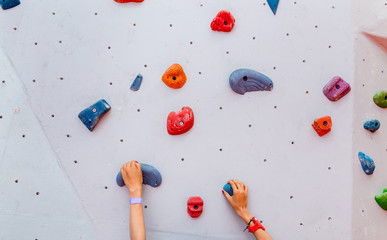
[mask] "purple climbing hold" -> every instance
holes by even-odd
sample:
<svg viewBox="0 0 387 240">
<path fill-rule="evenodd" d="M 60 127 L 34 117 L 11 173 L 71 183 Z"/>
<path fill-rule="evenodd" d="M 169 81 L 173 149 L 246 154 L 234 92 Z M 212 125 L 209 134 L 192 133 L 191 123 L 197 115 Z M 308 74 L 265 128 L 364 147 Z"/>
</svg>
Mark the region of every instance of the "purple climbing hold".
<svg viewBox="0 0 387 240">
<path fill-rule="evenodd" d="M 324 95 L 331 101 L 336 101 L 343 97 L 348 93 L 350 92 L 351 88 L 349 84 L 340 77 L 338 76 L 336 76 L 324 86 L 323 91 Z"/>
<path fill-rule="evenodd" d="M 253 70 L 249 69 L 240 69 L 236 70 L 230 75 L 229 80 L 230 87 L 231 87 L 233 91 L 239 94 L 243 95 L 247 92 L 258 91 L 271 91 L 273 87 L 273 83 L 271 79 L 263 74 Z"/>
<path fill-rule="evenodd" d="M 157 187 L 161 185 L 162 179 L 160 172 L 155 168 L 154 167 L 147 164 L 141 164 L 140 163 L 143 177 L 143 184 L 148 185 L 152 187 Z M 125 183 L 123 179 L 121 171 L 120 170 L 116 177 L 116 183 L 121 187 L 125 186 Z"/>
</svg>

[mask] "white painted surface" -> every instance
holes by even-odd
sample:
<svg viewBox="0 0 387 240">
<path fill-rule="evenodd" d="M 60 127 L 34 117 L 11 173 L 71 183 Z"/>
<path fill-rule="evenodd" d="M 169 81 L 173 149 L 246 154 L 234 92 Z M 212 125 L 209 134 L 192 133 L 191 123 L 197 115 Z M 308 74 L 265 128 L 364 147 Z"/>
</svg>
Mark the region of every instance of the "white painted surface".
<svg viewBox="0 0 387 240">
<path fill-rule="evenodd" d="M 27 93 L 26 100 L 31 106 L 52 148 L 37 150 L 36 154 L 47 157 L 54 153 L 73 188 L 70 199 L 77 199 L 87 214 L 94 230 L 85 229 L 85 238 L 94 234 L 100 239 L 129 239 L 128 221 L 129 195 L 128 190 L 115 186 L 115 177 L 121 164 L 133 159 L 156 166 L 163 175 L 163 183 L 158 189 L 144 188 L 145 216 L 148 239 L 251 239 L 250 234 L 241 232 L 245 225 L 233 212 L 221 193 L 222 186 L 231 178 L 240 179 L 249 185 L 249 207 L 252 214 L 257 216 L 275 239 L 352 239 L 352 226 L 361 216 L 352 213 L 360 198 L 354 195 L 352 187 L 362 175 L 353 154 L 357 149 L 353 134 L 363 129 L 352 121 L 361 113 L 356 107 L 358 83 L 354 81 L 355 8 L 352 1 L 281 1 L 275 17 L 263 1 L 210 1 L 146 0 L 140 4 L 119 4 L 112 1 L 40 1 L 24 1 L 20 6 L 0 14 L 0 44 L 13 63 Z M 273 92 L 249 93 L 243 96 L 235 94 L 228 85 L 228 77 L 231 72 L 241 67 L 254 69 L 270 76 L 274 83 Z M 168 136 L 165 126 L 168 113 L 187 105 L 194 110 L 195 124 L 191 131 L 181 136 Z M 112 108 L 91 134 L 79 120 L 76 114 L 101 98 L 105 98 Z M 356 89 L 336 103 L 329 102 L 322 93 L 322 88 L 334 75 L 340 75 Z M 181 63 L 189 79 L 181 90 L 168 89 L 161 80 L 162 73 L 173 63 Z M 52 238 L 56 233 L 50 228 L 36 228 L 36 233 L 15 231 L 15 226 L 8 222 L 3 212 L 0 218 L 8 230 L 2 237 L 8 239 Z M 213 32 L 209 27 L 212 18 L 222 9 L 230 10 L 236 19 L 236 26 L 230 34 Z M 330 114 L 333 120 L 333 131 L 320 139 L 310 125 L 315 118 Z M 189 197 L 197 195 L 204 199 L 204 211 L 200 219 L 191 219 L 186 212 L 186 202 Z M 3 138 L 3 143 L 20 147 L 20 133 L 33 131 L 26 125 L 15 129 L 14 140 Z M 62 178 L 54 179 L 50 183 L 45 176 L 47 193 L 63 196 L 62 189 L 52 189 L 50 184 L 66 184 Z M 131 92 L 129 87 L 138 72 L 145 77 L 139 92 Z M 6 180 L 4 187 L 8 192 L 15 187 L 14 176 L 2 175 Z M 384 148 L 386 138 L 381 128 L 375 147 Z M 78 208 L 62 204 L 57 211 L 78 212 Z M 11 120 L 4 117 L 1 121 L 1 131 L 8 131 Z M 45 217 L 54 221 L 57 215 L 48 207 Z M 379 234 L 386 231 L 380 222 L 373 226 Z M 2 103 L 2 114 L 12 108 L 12 104 Z M 49 200 L 39 198 L 40 207 L 48 206 Z M 66 230 L 80 233 L 75 226 L 71 225 Z M 6 85 L 2 85 L 1 91 L 13 93 Z M 24 216 L 15 214 L 20 220 L 15 222 L 23 224 Z M 381 210 L 375 208 L 375 214 L 386 214 Z M 373 203 L 372 195 L 364 200 Z M 36 167 L 37 174 L 46 169 Z M 28 156 L 28 152 L 18 152 L 23 156 Z M 31 118 L 21 117 L 26 123 Z M 38 219 L 43 219 L 39 214 L 33 214 Z"/>
</svg>

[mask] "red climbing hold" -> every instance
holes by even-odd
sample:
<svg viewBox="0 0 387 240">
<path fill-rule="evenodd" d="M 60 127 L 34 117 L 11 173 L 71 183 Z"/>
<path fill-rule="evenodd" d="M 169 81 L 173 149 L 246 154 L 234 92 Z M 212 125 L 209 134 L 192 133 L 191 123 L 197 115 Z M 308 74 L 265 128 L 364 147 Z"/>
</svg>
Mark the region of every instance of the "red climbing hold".
<svg viewBox="0 0 387 240">
<path fill-rule="evenodd" d="M 233 29 L 235 23 L 235 19 L 234 18 L 229 11 L 225 10 L 221 10 L 213 20 L 211 24 L 211 26 L 212 30 L 216 31 L 229 32 Z"/>
<path fill-rule="evenodd" d="M 142 2 L 145 0 L 113 0 L 119 3 L 123 3 L 134 2 Z"/>
<path fill-rule="evenodd" d="M 187 211 L 189 215 L 193 218 L 196 218 L 200 216 L 203 210 L 203 201 L 200 196 L 199 198 L 198 196 L 196 197 L 190 197 L 187 202 Z"/>
<path fill-rule="evenodd" d="M 184 133 L 190 130 L 192 127 L 194 123 L 194 115 L 192 109 L 188 107 L 183 107 L 181 111 L 177 112 L 171 112 L 168 117 L 167 122 L 167 130 L 170 135 L 179 135 Z"/>
<path fill-rule="evenodd" d="M 326 134 L 331 131 L 332 121 L 330 116 L 325 116 L 314 120 L 314 122 L 312 125 L 312 126 L 317 133 L 320 137 Z"/>
</svg>

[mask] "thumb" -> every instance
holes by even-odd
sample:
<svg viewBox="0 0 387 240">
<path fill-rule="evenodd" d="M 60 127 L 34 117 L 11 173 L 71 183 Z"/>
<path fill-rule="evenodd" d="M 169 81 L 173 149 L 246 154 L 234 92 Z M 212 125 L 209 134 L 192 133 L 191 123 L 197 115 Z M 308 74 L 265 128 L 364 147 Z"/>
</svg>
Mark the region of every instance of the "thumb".
<svg viewBox="0 0 387 240">
<path fill-rule="evenodd" d="M 229 202 L 231 201 L 231 197 L 228 192 L 227 192 L 223 190 L 222 191 L 223 194 Z"/>
</svg>

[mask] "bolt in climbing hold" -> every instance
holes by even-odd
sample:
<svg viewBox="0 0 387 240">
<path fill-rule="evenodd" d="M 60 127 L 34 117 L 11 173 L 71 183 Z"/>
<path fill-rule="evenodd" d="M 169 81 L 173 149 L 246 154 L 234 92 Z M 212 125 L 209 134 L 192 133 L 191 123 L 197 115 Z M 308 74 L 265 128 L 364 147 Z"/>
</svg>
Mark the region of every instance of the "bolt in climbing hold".
<svg viewBox="0 0 387 240">
<path fill-rule="evenodd" d="M 364 172 L 368 175 L 372 175 L 375 169 L 375 164 L 373 160 L 373 159 L 361 152 L 359 152 L 358 155 L 358 157 Z"/>
<path fill-rule="evenodd" d="M 188 107 L 183 107 L 181 111 L 177 112 L 172 112 L 168 115 L 167 122 L 167 130 L 170 135 L 179 135 L 184 133 L 190 130 L 192 127 L 194 123 L 194 115 L 192 109 Z"/>
<path fill-rule="evenodd" d="M 133 82 L 130 88 L 133 91 L 138 91 L 141 85 L 143 78 L 144 77 L 140 74 L 139 73 Z"/>
<path fill-rule="evenodd" d="M 323 91 L 324 95 L 331 101 L 336 101 L 343 97 L 350 92 L 351 88 L 349 84 L 340 77 L 336 76 L 324 86 Z"/>
<path fill-rule="evenodd" d="M 278 7 L 279 1 L 280 0 L 267 0 L 267 2 L 271 9 L 275 16 Z"/>
<path fill-rule="evenodd" d="M 382 194 L 376 195 L 375 198 L 376 201 L 381 208 L 387 211 L 387 189 L 384 189 Z"/>
<path fill-rule="evenodd" d="M 223 190 L 227 192 L 230 196 L 233 196 L 233 191 L 232 186 L 228 183 L 224 185 Z"/>
<path fill-rule="evenodd" d="M 162 81 L 168 86 L 175 89 L 179 89 L 179 88 L 183 87 L 186 82 L 187 78 L 181 65 L 177 64 L 172 64 L 167 70 L 162 77 Z"/>
<path fill-rule="evenodd" d="M 387 108 L 387 91 L 380 91 L 374 95 L 373 100 L 377 106 L 378 106 L 382 108 Z"/>
<path fill-rule="evenodd" d="M 326 116 L 319 118 L 315 119 L 313 124 L 312 125 L 312 126 L 317 133 L 320 137 L 326 134 L 331 131 L 332 121 L 330 116 Z"/>
<path fill-rule="evenodd" d="M 368 122 L 364 123 L 364 129 L 368 130 L 373 133 L 377 131 L 380 127 L 380 122 L 378 120 L 374 119 L 375 120 L 366 121 Z"/>
<path fill-rule="evenodd" d="M 159 187 L 162 182 L 162 178 L 160 173 L 157 169 L 150 165 L 146 164 L 140 164 L 143 178 L 143 184 L 148 185 L 152 187 Z M 117 185 L 121 187 L 125 186 L 125 183 L 123 179 L 121 171 L 120 170 L 116 177 L 116 181 Z"/>
<path fill-rule="evenodd" d="M 231 87 L 233 91 L 239 94 L 243 95 L 247 92 L 258 91 L 271 91 L 273 87 L 273 83 L 271 79 L 264 75 L 256 71 L 249 69 L 240 69 L 236 70 L 230 75 L 229 80 L 230 87 Z"/>
<path fill-rule="evenodd" d="M 226 10 L 221 10 L 213 20 L 210 25 L 213 31 L 215 31 L 230 32 L 233 28 L 235 23 L 235 19 L 234 18 L 230 12 Z"/>
<path fill-rule="evenodd" d="M 0 0 L 0 4 L 3 10 L 6 10 L 14 7 L 19 5 L 20 3 L 20 1 L 18 0 Z"/>
<path fill-rule="evenodd" d="M 114 0 L 115 2 L 122 3 L 136 2 L 137 3 L 145 1 L 143 0 Z"/>
<path fill-rule="evenodd" d="M 196 218 L 200 216 L 203 210 L 203 206 L 204 204 L 202 198 L 198 196 L 194 197 L 190 197 L 187 202 L 187 210 L 188 214 L 193 218 Z"/>
<path fill-rule="evenodd" d="M 102 99 L 97 102 L 89 107 L 80 112 L 78 115 L 79 118 L 90 131 L 94 131 L 93 130 L 99 121 L 102 117 L 106 113 L 111 109 L 111 106 L 103 99 Z"/>
</svg>

